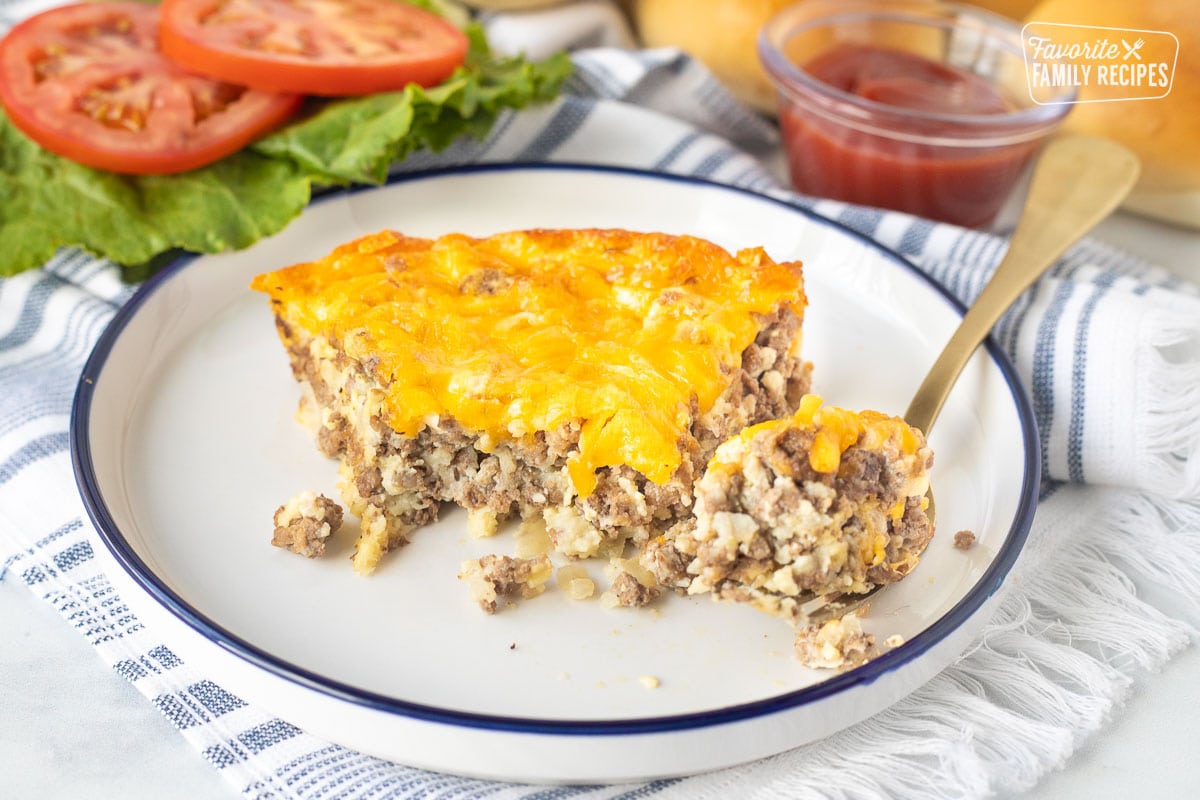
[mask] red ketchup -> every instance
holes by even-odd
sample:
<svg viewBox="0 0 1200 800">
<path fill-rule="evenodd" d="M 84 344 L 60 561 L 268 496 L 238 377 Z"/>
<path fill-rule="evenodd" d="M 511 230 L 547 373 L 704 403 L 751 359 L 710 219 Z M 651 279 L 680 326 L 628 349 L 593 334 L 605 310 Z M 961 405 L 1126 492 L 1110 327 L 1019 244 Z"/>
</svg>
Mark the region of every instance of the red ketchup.
<svg viewBox="0 0 1200 800">
<path fill-rule="evenodd" d="M 986 225 L 994 219 L 1039 143 L 1010 136 L 1003 116 L 1014 110 L 997 89 L 981 77 L 911 53 L 879 47 L 846 44 L 827 51 L 803 65 L 803 70 L 819 81 L 848 94 L 888 107 L 874 110 L 839 110 L 834 117 L 784 98 L 779 119 L 786 140 L 791 178 L 800 192 L 862 204 L 903 210 L 914 214 L 972 227 Z M 976 115 L 974 121 L 926 115 Z M 996 116 L 994 124 L 985 117 Z"/>
</svg>

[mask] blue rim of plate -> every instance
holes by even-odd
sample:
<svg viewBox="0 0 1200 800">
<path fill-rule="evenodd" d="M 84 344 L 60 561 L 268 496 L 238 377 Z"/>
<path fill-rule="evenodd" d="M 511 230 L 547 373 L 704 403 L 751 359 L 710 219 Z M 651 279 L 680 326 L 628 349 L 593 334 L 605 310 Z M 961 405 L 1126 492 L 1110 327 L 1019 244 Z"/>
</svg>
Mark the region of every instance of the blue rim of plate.
<svg viewBox="0 0 1200 800">
<path fill-rule="evenodd" d="M 765 716 L 815 702 L 857 686 L 867 685 L 921 655 L 945 639 L 980 608 L 998 588 L 1014 564 L 1027 537 L 1036 508 L 1041 469 L 1040 447 L 1032 404 L 1009 357 L 989 337 L 984 346 L 1007 382 L 1021 425 L 1025 460 L 1019 505 L 1005 540 L 991 565 L 975 585 L 953 608 L 910 640 L 862 666 L 834 676 L 812 686 L 757 701 L 684 714 L 615 720 L 558 720 L 471 713 L 400 700 L 335 681 L 273 655 L 220 627 L 171 590 L 134 551 L 109 513 L 94 470 L 89 443 L 89 423 L 93 387 L 121 333 L 149 296 L 199 257 L 185 254 L 148 279 L 117 313 L 98 340 L 82 371 L 69 418 L 72 465 L 82 500 L 102 540 L 120 566 L 139 587 L 183 623 L 218 647 L 277 677 L 337 699 L 387 713 L 456 726 L 520 733 L 587 736 L 639 734 L 696 729 Z M 691 176 L 660 173 L 628 167 L 558 162 L 472 165 L 395 174 L 387 185 L 483 173 L 534 171 L 551 172 L 588 172 L 686 184 L 744 196 L 774 204 L 860 240 L 931 286 L 961 316 L 966 309 L 946 288 L 920 271 L 906 258 L 847 226 L 811 211 L 754 191 Z M 356 186 L 331 192 L 313 200 L 314 204 L 380 187 Z"/>
</svg>

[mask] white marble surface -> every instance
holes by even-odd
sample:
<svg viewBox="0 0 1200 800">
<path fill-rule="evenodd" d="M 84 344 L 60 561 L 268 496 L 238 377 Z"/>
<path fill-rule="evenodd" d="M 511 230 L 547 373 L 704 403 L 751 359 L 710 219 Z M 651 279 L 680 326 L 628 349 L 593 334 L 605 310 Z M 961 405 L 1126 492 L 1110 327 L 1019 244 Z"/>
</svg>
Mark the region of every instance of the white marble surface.
<svg viewBox="0 0 1200 800">
<path fill-rule="evenodd" d="M 238 794 L 133 687 L 111 671 L 87 644 L 59 615 L 11 574 L 0 580 L 0 797 L 75 800 L 79 798 L 189 798 L 193 800 L 229 800 Z M 1200 797 L 1200 769 L 1194 761 L 1200 735 L 1200 647 L 1193 645 L 1171 661 L 1161 673 L 1145 676 L 1132 686 L 1127 702 L 1113 714 L 1106 727 L 1084 745 L 1065 766 L 1020 796 L 1018 800 L 1101 800 L 1125 797 Z M 1095 236 L 1200 281 L 1200 235 L 1119 213 L 1102 224 Z"/>
<path fill-rule="evenodd" d="M 18 575 L 9 573 L 0 583 L 0 797 L 15 800 L 77 800 L 81 798 L 188 798 L 192 800 L 230 800 L 239 794 L 192 748 L 151 702 L 144 698 L 135 687 L 113 672 L 75 629 L 67 624 L 54 608 L 27 589 Z"/>
</svg>

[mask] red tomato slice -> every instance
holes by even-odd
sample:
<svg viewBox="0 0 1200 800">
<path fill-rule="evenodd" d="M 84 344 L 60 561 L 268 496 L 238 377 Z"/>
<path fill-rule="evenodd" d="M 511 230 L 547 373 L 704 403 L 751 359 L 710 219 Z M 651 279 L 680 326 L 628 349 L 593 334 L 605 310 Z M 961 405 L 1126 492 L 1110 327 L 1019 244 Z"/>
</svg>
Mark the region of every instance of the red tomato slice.
<svg viewBox="0 0 1200 800">
<path fill-rule="evenodd" d="M 131 174 L 165 174 L 195 169 L 230 154 L 284 122 L 296 111 L 303 97 L 256 91 L 188 73 L 165 59 L 157 49 L 158 8 L 137 2 L 80 3 L 56 8 L 18 23 L 0 42 L 0 100 L 13 123 L 37 143 L 55 153 L 95 168 Z"/>
<path fill-rule="evenodd" d="M 161 48 L 166 55 L 188 69 L 226 80 L 235 80 L 258 89 L 335 96 L 399 90 L 411 82 L 430 87 L 448 77 L 465 59 L 469 42 L 462 32 L 439 16 L 399 0 L 165 0 L 162 4 Z"/>
</svg>

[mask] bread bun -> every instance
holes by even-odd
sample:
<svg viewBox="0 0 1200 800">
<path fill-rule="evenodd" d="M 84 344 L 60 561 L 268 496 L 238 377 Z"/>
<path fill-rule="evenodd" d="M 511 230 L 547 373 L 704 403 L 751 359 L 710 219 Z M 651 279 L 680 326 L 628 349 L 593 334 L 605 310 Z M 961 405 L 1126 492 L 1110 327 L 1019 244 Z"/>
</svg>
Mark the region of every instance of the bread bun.
<svg viewBox="0 0 1200 800">
<path fill-rule="evenodd" d="M 543 7 L 560 4 L 565 0 L 460 0 L 472 8 L 488 10 L 522 10 Z"/>
<path fill-rule="evenodd" d="M 777 112 L 776 90 L 761 64 L 757 50 L 757 38 L 764 25 L 782 9 L 797 4 L 799 0 L 629 0 L 636 30 L 642 44 L 647 47 L 678 47 L 698 59 L 743 102 L 761 111 L 772 114 Z M 943 36 L 936 30 L 917 31 L 910 27 L 895 31 L 883 27 L 871 32 L 873 44 L 884 46 L 891 44 L 908 52 L 925 53 L 932 58 L 938 59 L 945 45 Z M 806 54 L 815 55 L 834 43 L 834 37 L 826 32 L 815 30 L 805 33 L 803 50 Z M 1033 0 L 992 0 L 1011 10 L 1014 3 L 1029 3 Z"/>
<path fill-rule="evenodd" d="M 974 0 L 970 4 L 1019 21 L 1024 19 L 1033 8 L 1037 6 L 1039 0 Z"/>
<path fill-rule="evenodd" d="M 758 59 L 756 42 L 759 31 L 771 16 L 796 0 L 635 0 L 632 4 L 633 20 L 642 44 L 647 47 L 676 47 L 686 51 L 701 62 L 742 101 L 757 109 L 773 113 L 776 109 L 775 90 Z"/>
<path fill-rule="evenodd" d="M 1163 0 L 1159 2 L 1129 2 L 1125 0 L 1047 0 L 1028 13 L 1028 22 L 1049 22 L 1171 32 L 1180 42 L 1171 91 L 1165 98 L 1108 102 L 1082 102 L 1073 107 L 1063 124 L 1064 130 L 1108 137 L 1126 145 L 1142 159 L 1142 177 L 1126 205 L 1128 209 L 1189 226 L 1200 227 L 1200 113 L 1200 17 L 1193 3 L 1182 0 Z M 1096 95 L 1085 86 L 1079 95 L 1082 101 Z"/>
</svg>

